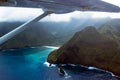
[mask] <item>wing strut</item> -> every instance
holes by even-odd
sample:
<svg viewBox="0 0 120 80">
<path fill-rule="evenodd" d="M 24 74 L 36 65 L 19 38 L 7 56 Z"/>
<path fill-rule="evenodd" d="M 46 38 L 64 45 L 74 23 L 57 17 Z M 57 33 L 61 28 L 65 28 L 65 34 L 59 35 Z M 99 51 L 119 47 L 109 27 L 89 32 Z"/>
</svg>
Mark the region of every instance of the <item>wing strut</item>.
<svg viewBox="0 0 120 80">
<path fill-rule="evenodd" d="M 45 17 L 50 14 L 54 12 L 51 11 L 47 11 L 45 12 L 41 15 L 38 16 L 33 19 L 28 21 L 20 26 L 9 32 L 1 37 L 0 38 L 0 46 L 2 44 L 13 37 L 21 32 L 31 25 Z"/>
</svg>

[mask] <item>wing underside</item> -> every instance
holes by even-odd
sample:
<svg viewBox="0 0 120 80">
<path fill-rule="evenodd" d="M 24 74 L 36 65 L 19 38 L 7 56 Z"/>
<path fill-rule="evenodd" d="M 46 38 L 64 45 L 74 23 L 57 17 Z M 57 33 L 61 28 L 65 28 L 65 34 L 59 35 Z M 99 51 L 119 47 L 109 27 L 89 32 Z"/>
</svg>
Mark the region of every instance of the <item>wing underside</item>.
<svg viewBox="0 0 120 80">
<path fill-rule="evenodd" d="M 114 5 L 100 0 L 0 0 L 0 6 L 5 6 L 20 7 L 27 7 L 38 8 L 42 8 L 51 9 L 57 11 L 63 10 L 66 11 L 72 11 L 76 10 L 83 11 L 96 11 L 111 12 L 120 12 L 120 7 Z"/>
</svg>

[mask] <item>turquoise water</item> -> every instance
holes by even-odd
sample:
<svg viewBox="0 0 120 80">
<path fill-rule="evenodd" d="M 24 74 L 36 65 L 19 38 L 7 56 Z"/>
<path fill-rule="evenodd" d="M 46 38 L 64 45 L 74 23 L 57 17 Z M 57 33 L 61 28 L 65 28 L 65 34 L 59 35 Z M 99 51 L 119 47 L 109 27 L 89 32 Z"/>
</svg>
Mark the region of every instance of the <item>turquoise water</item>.
<svg viewBox="0 0 120 80">
<path fill-rule="evenodd" d="M 78 66 L 73 66 L 75 67 L 68 65 L 64 67 L 64 68 L 67 74 L 66 76 L 62 76 L 60 75 L 57 67 L 56 66 L 51 68 L 49 66 L 48 68 L 48 63 L 46 61 L 48 54 L 52 51 L 56 49 L 54 48 L 49 48 L 42 47 L 38 48 L 32 48 L 16 49 L 12 49 L 4 51 L 0 51 L 0 80 L 120 80 L 115 77 L 112 77 L 111 74 L 97 70 L 90 70 L 86 68 Z"/>
<path fill-rule="evenodd" d="M 53 73 L 51 68 L 49 68 L 47 64 L 45 64 L 47 56 L 50 52 L 54 50 L 54 48 L 48 48 L 42 47 L 40 48 L 32 48 L 20 49 L 16 50 L 10 49 L 12 50 L 1 51 L 0 54 L 1 54 L 0 57 L 0 80 L 45 80 L 51 76 L 52 76 L 51 73 Z"/>
</svg>

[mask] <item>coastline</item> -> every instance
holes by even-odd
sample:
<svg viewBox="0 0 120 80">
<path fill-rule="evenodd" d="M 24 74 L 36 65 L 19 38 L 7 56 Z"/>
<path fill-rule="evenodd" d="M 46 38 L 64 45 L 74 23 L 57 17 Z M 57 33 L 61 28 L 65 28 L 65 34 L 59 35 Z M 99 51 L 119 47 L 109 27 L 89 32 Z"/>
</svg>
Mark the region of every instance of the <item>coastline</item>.
<svg viewBox="0 0 120 80">
<path fill-rule="evenodd" d="M 12 48 L 0 49 L 0 51 L 4 51 L 11 50 L 23 49 L 28 48 L 36 48 L 43 47 L 48 48 L 59 49 L 61 47 L 59 46 L 33 46 L 29 47 L 24 47 L 18 48 L 20 47 L 16 48 Z"/>
<path fill-rule="evenodd" d="M 72 73 L 79 73 L 77 75 L 81 75 L 79 76 L 83 77 L 85 76 L 81 74 L 85 74 L 86 76 L 93 75 L 93 73 L 96 77 L 97 75 L 96 80 L 98 76 L 99 79 L 99 74 L 102 75 L 100 77 L 104 77 L 104 75 L 108 75 L 109 76 L 105 78 L 108 78 L 111 77 L 109 78 L 113 77 L 113 78 L 117 77 L 120 78 L 118 76 L 114 75 L 111 74 L 111 73 L 104 71 L 101 70 L 97 68 L 89 66 L 89 67 L 84 66 L 82 65 L 68 64 L 69 65 L 65 64 L 62 64 L 62 68 L 64 69 L 65 73 L 66 74 L 61 77 L 68 78 L 75 78 L 76 75 L 74 74 Z M 42 63 L 42 65 L 48 68 L 50 68 L 50 70 L 52 70 L 56 69 L 57 75 L 61 75 L 59 76 L 63 75 L 59 72 L 59 68 L 58 65 L 52 64 L 52 66 L 48 66 L 51 64 L 49 63 L 45 61 L 45 62 Z M 34 48 L 38 48 L 42 47 L 44 50 L 44 48 L 53 49 L 57 49 L 60 47 L 50 46 L 40 46 L 38 47 L 29 47 L 21 48 L 19 49 L 32 48 L 30 49 Z M 14 49 L 10 49 L 8 50 L 12 50 Z M 88 73 L 88 74 L 85 73 L 89 72 Z M 95 78 L 94 75 L 93 78 Z M 78 80 L 77 77 L 76 80 Z M 109 79 L 105 79 L 107 80 Z M 116 80 L 118 80 L 117 78 Z M 104 73 L 105 72 L 107 73 Z M 71 75 L 72 74 L 74 75 Z"/>
<path fill-rule="evenodd" d="M 44 46 L 42 47 L 50 48 L 59 49 L 61 47 L 59 46 Z"/>
</svg>

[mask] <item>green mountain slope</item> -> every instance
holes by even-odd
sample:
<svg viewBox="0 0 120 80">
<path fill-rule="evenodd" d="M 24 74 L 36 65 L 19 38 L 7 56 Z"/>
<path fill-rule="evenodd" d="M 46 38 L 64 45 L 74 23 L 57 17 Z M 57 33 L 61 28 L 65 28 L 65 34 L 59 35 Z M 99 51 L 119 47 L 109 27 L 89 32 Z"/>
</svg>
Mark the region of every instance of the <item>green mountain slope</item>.
<svg viewBox="0 0 120 80">
<path fill-rule="evenodd" d="M 115 20 L 114 19 L 110 25 L 109 26 L 109 22 L 106 23 L 99 28 L 97 29 L 94 27 L 88 27 L 84 29 L 83 30 L 78 32 L 65 44 L 59 49 L 55 51 L 52 52 L 48 57 L 48 62 L 56 64 L 77 64 L 87 66 L 92 66 L 100 68 L 106 70 L 110 71 L 119 76 L 120 76 L 120 60 L 119 62 L 120 56 L 119 39 L 120 38 L 119 33 L 119 24 L 117 25 Z"/>
</svg>

